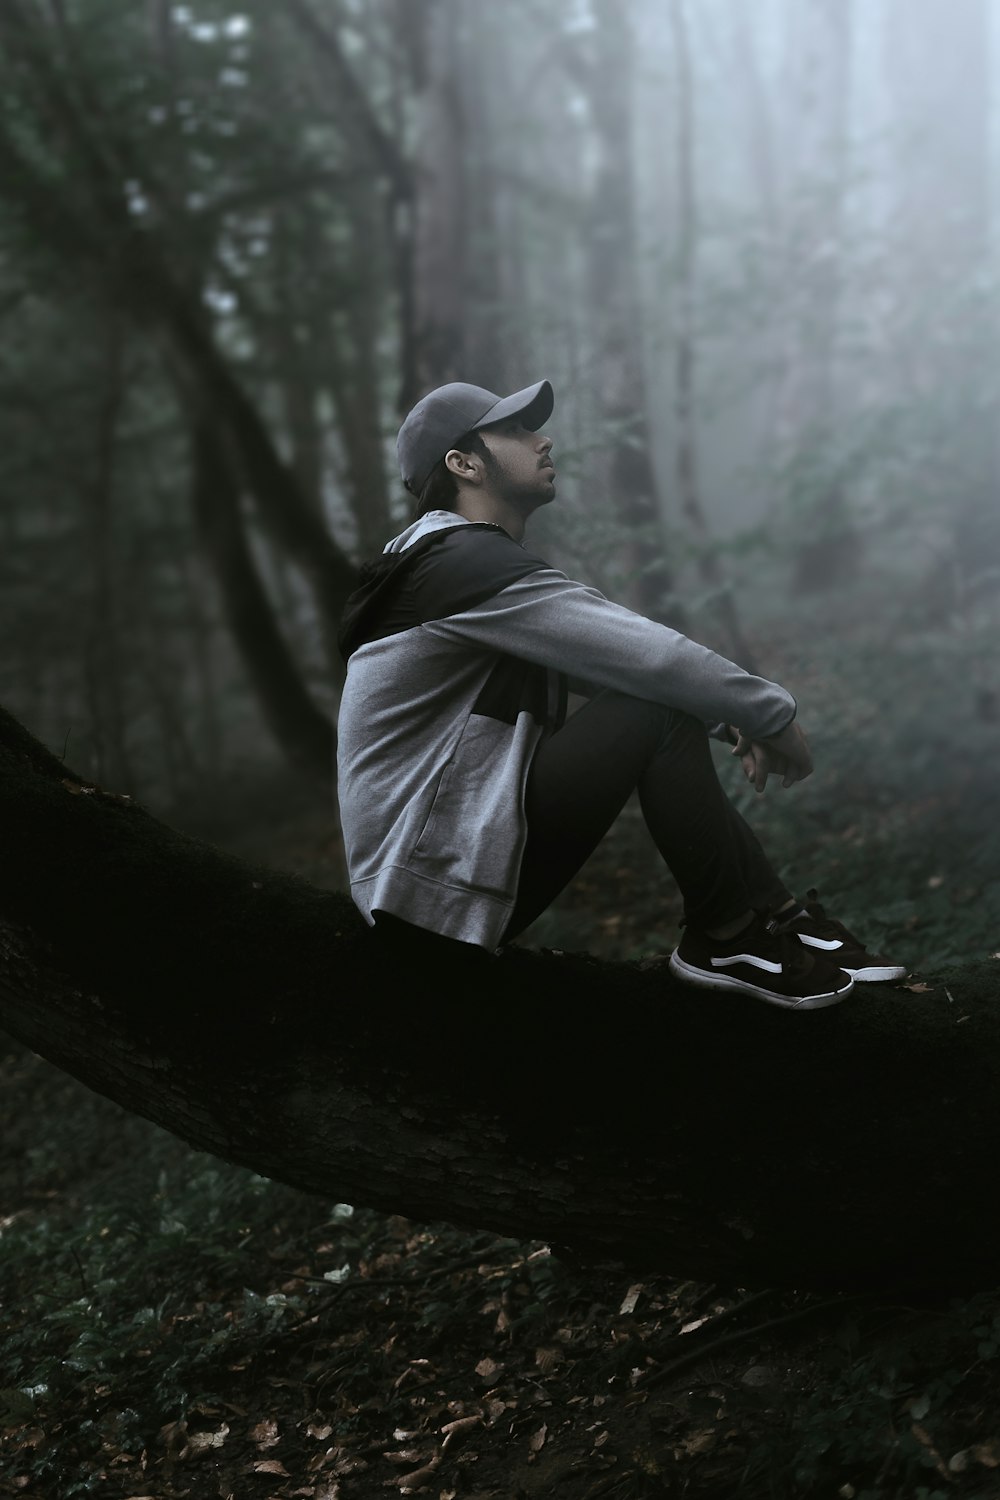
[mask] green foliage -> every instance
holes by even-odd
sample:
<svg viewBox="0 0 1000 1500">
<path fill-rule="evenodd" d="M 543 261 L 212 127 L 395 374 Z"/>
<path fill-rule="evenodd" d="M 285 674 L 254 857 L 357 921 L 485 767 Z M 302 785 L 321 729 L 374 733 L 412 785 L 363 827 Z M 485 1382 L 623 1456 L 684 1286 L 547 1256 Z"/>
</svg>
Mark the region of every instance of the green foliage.
<svg viewBox="0 0 1000 1500">
<path fill-rule="evenodd" d="M 357 1254 L 365 1239 L 367 1220 L 341 1205 L 332 1210 L 252 1174 L 190 1153 L 158 1131 L 127 1121 L 124 1133 L 142 1148 L 108 1177 L 92 1202 L 76 1204 L 62 1192 L 36 1189 L 57 1171 L 61 1131 L 54 1130 L 51 1147 L 29 1153 L 27 1182 L 53 1209 L 15 1213 L 0 1236 L 0 1275 L 9 1322 L 0 1349 L 0 1425 L 24 1424 L 45 1434 L 31 1453 L 30 1477 L 48 1492 L 69 1496 L 100 1491 L 102 1470 L 112 1456 L 150 1446 L 165 1423 L 180 1421 L 194 1404 L 210 1404 L 225 1389 L 229 1371 L 250 1359 L 295 1322 L 335 1283 L 321 1280 L 289 1292 L 260 1282 L 262 1260 L 281 1259 L 305 1226 L 321 1231 L 337 1264 Z M 99 1107 L 90 1121 L 75 1121 L 78 1130 L 103 1119 Z"/>
<path fill-rule="evenodd" d="M 967 1423 L 976 1423 L 990 1409 L 1000 1373 L 1000 1314 L 995 1293 L 936 1309 L 897 1310 L 883 1329 L 862 1337 L 854 1326 L 847 1344 L 831 1341 L 814 1387 L 796 1403 L 793 1423 L 757 1447 L 743 1480 L 749 1494 L 769 1493 L 764 1475 L 787 1474 L 787 1491 L 803 1497 L 850 1493 L 854 1500 L 893 1500 L 920 1495 L 926 1500 L 956 1493 L 954 1486 L 969 1483 L 958 1492 L 985 1496 L 987 1475 L 1000 1463 L 1000 1453 L 989 1425 L 970 1442 Z"/>
</svg>

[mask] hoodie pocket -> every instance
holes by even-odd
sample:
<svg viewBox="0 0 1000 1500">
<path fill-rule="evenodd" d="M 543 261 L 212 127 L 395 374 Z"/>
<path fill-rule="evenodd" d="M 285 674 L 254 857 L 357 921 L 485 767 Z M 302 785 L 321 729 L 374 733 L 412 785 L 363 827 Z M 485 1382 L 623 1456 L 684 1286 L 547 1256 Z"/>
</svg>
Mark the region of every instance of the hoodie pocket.
<svg viewBox="0 0 1000 1500">
<path fill-rule="evenodd" d="M 461 885 L 508 896 L 516 884 L 518 858 L 522 841 L 521 788 L 523 757 L 517 728 L 490 717 L 472 714 L 450 760 L 446 764 L 420 835 L 413 847 L 412 860 L 424 874 L 446 883 Z"/>
</svg>

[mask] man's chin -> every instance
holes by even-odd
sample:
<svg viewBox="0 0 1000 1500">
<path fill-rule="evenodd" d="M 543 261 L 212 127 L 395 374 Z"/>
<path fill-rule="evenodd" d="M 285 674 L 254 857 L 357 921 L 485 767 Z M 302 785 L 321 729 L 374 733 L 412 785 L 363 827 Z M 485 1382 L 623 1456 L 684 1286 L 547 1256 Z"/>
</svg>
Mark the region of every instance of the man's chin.
<svg viewBox="0 0 1000 1500">
<path fill-rule="evenodd" d="M 547 485 L 543 490 L 535 492 L 527 501 L 525 509 L 528 514 L 537 509 L 542 508 L 552 503 L 556 499 L 555 485 Z"/>
</svg>

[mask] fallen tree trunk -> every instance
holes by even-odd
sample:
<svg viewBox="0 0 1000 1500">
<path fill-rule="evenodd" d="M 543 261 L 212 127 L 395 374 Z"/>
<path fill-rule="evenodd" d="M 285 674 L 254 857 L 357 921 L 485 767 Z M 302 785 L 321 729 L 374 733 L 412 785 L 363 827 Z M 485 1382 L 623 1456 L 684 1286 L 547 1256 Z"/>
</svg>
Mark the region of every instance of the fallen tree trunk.
<svg viewBox="0 0 1000 1500">
<path fill-rule="evenodd" d="M 204 1149 L 310 1191 L 383 1210 L 539 1238 L 597 1259 L 743 1285 L 972 1287 L 994 1283 L 1000 1270 L 993 1171 L 1000 1146 L 996 964 L 968 965 L 923 993 L 868 986 L 837 1008 L 799 1015 L 675 985 L 666 970 L 514 949 L 497 959 L 430 939 L 401 947 L 378 942 L 345 898 L 237 861 L 160 824 L 134 804 L 84 784 L 0 710 L 0 799 L 5 854 L 0 875 L 0 1025 L 85 1083 Z"/>
</svg>

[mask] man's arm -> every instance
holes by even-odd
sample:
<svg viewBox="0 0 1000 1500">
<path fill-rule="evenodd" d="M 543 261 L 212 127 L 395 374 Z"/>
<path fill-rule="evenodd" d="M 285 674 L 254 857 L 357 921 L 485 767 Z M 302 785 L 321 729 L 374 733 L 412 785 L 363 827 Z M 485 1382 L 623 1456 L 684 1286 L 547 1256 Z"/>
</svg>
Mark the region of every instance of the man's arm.
<svg viewBox="0 0 1000 1500">
<path fill-rule="evenodd" d="M 785 689 L 744 669 L 675 631 L 609 601 L 596 590 L 572 580 L 501 536 L 480 533 L 476 543 L 484 573 L 494 566 L 503 577 L 507 549 L 513 550 L 518 576 L 496 592 L 488 593 L 488 580 L 468 606 L 423 617 L 423 629 L 440 638 L 506 652 L 579 678 L 685 710 L 708 724 L 721 720 L 738 724 L 759 743 L 779 733 L 794 719 L 795 701 Z M 452 564 L 460 577 L 468 578 L 460 552 L 474 543 L 456 533 Z M 442 570 L 450 559 L 444 548 L 435 565 Z"/>
</svg>

